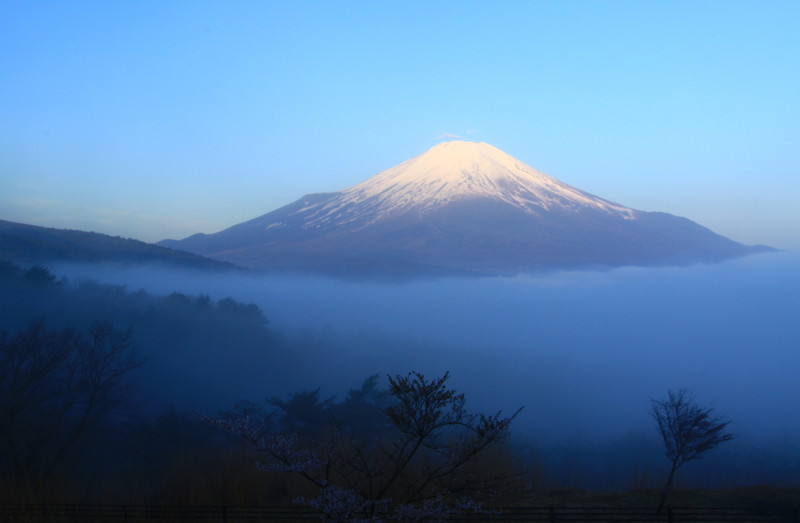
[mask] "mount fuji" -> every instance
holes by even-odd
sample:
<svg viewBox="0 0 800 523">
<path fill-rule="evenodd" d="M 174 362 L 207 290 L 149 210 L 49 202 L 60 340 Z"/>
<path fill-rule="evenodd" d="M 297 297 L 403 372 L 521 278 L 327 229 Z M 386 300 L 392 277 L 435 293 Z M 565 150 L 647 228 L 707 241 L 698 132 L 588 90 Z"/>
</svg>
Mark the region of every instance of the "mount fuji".
<svg viewBox="0 0 800 523">
<path fill-rule="evenodd" d="M 690 220 L 664 213 L 639 211 L 602 199 L 541 173 L 487 143 L 452 141 L 438 144 L 425 153 L 379 173 L 361 183 L 339 192 L 306 195 L 293 203 L 214 234 L 197 234 L 181 240 L 164 240 L 158 244 L 253 268 L 354 277 L 403 277 L 449 275 L 509 275 L 567 268 L 605 268 L 630 265 L 677 265 L 719 261 L 771 248 L 746 246 L 716 234 Z"/>
</svg>

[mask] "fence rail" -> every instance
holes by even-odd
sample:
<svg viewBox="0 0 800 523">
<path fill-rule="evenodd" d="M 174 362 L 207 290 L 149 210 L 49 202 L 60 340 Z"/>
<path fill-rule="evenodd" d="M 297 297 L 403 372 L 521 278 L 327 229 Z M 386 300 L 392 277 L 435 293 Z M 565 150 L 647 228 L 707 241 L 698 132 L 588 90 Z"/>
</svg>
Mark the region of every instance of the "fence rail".
<svg viewBox="0 0 800 523">
<path fill-rule="evenodd" d="M 17 504 L 0 505 L 0 523 L 35 522 L 44 521 L 53 523 L 90 521 L 143 523 L 156 522 L 162 523 L 173 522 L 220 522 L 224 523 L 282 521 L 300 522 L 309 521 L 320 521 L 321 517 L 319 511 L 299 506 L 239 507 L 234 506 L 164 505 L 88 505 L 66 504 L 39 504 L 35 505 Z"/>
<path fill-rule="evenodd" d="M 244 523 L 249 522 L 304 522 L 319 521 L 323 519 L 320 513 L 312 509 L 299 506 L 245 507 L 227 506 L 156 506 L 134 505 L 6 504 L 0 506 L 0 523 L 30 523 L 115 522 L 146 523 L 192 522 Z M 452 521 L 490 521 L 573 522 L 578 523 L 623 521 L 628 522 L 756 522 L 763 521 L 800 522 L 800 509 L 775 507 L 670 507 L 657 514 L 654 508 L 630 507 L 505 507 L 487 513 L 457 516 Z"/>
<path fill-rule="evenodd" d="M 659 514 L 653 507 L 509 507 L 502 509 L 497 515 L 478 515 L 458 518 L 464 521 L 498 521 L 565 522 L 579 522 L 583 523 L 620 521 L 625 522 L 663 522 L 667 523 L 688 522 L 756 522 L 761 521 L 800 522 L 800 511 L 794 508 L 736 507 L 667 507 Z"/>
</svg>

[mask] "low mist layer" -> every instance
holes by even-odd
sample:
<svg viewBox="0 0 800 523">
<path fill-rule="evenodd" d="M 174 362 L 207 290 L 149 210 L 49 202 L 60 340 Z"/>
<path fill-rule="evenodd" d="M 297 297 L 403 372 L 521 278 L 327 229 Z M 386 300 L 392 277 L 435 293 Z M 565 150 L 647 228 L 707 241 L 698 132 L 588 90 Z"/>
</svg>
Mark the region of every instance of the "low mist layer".
<svg viewBox="0 0 800 523">
<path fill-rule="evenodd" d="M 799 365 L 800 264 L 797 256 L 784 253 L 754 256 L 729 263 L 686 268 L 628 269 L 591 273 L 564 273 L 509 279 L 451 279 L 400 284 L 370 284 L 311 278 L 224 276 L 160 270 L 62 267 L 57 270 L 74 276 L 85 275 L 159 293 L 206 293 L 219 298 L 227 296 L 258 304 L 274 326 L 316 347 L 303 375 L 296 377 L 297 388 L 321 386 L 333 395 L 352 385 L 354 377 L 413 369 L 425 372 L 451 371 L 454 381 L 480 408 L 527 408 L 520 421 L 541 438 L 581 433 L 610 435 L 649 426 L 648 400 L 670 389 L 685 387 L 732 418 L 737 433 L 761 437 L 798 431 L 798 421 L 785 413 L 797 411 L 798 399 L 792 394 Z M 232 375 L 223 396 L 260 390 L 274 394 L 269 369 L 263 369 L 263 381 L 254 382 L 252 367 L 249 382 Z M 235 347 L 216 357 L 238 358 Z"/>
<path fill-rule="evenodd" d="M 654 487 L 661 482 L 666 464 L 657 431 L 649 414 L 650 399 L 663 397 L 668 390 L 689 389 L 700 404 L 729 419 L 735 439 L 680 475 L 685 485 L 713 487 L 770 484 L 796 486 L 800 461 L 800 423 L 797 419 L 796 377 L 799 363 L 800 258 L 779 252 L 717 265 L 653 269 L 628 268 L 606 272 L 567 272 L 509 279 L 448 279 L 395 284 L 356 283 L 316 278 L 293 278 L 165 269 L 156 267 L 58 266 L 19 273 L 3 302 L 2 328 L 17 331 L 42 316 L 51 328 L 84 327 L 87 321 L 106 321 L 123 330 L 130 326 L 144 364 L 136 370 L 131 419 L 145 420 L 173 408 L 186 413 L 213 413 L 227 410 L 243 398 L 269 409 L 264 399 L 320 389 L 319 398 L 340 397 L 371 375 L 404 374 L 411 370 L 438 377 L 449 371 L 453 388 L 466 393 L 470 411 L 510 413 L 523 406 L 511 429 L 517 454 L 538 485 L 608 488 Z M 66 275 L 68 279 L 58 283 L 53 275 Z"/>
</svg>

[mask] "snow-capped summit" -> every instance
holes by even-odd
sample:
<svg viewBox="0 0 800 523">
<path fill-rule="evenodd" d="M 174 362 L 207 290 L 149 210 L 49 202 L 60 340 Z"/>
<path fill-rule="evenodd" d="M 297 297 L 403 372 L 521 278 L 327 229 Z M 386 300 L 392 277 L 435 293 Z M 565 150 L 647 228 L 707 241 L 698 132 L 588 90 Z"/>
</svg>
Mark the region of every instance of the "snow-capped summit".
<svg viewBox="0 0 800 523">
<path fill-rule="evenodd" d="M 423 154 L 377 174 L 369 179 L 343 191 L 338 203 L 342 206 L 380 200 L 382 213 L 395 212 L 412 207 L 424 210 L 461 199 L 484 197 L 495 199 L 534 214 L 556 207 L 567 209 L 591 207 L 630 218 L 633 211 L 584 192 L 539 172 L 493 146 L 482 142 L 450 141 L 438 144 Z"/>
<path fill-rule="evenodd" d="M 485 142 L 448 141 L 341 192 L 307 195 L 294 203 L 211 235 L 198 234 L 180 241 L 166 240 L 160 244 L 255 268 L 342 275 L 383 277 L 466 274 L 491 275 L 538 271 L 543 269 L 678 264 L 720 260 L 764 249 L 748 247 L 718 235 L 689 220 L 664 213 L 637 211 L 595 196 L 545 175 Z"/>
</svg>

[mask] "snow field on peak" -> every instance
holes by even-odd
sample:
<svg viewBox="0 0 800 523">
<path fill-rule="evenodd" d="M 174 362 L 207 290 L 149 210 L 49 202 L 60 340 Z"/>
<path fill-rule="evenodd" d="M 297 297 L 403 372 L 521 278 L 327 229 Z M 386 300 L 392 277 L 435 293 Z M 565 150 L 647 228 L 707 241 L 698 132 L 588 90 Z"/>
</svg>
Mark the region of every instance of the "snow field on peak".
<svg viewBox="0 0 800 523">
<path fill-rule="evenodd" d="M 344 224 L 361 219 L 373 222 L 386 215 L 414 209 L 425 211 L 455 201 L 470 198 L 489 198 L 501 201 L 532 214 L 555 209 L 576 211 L 582 208 L 594 209 L 632 219 L 636 211 L 591 195 L 561 182 L 530 167 L 489 144 L 475 142 L 451 141 L 438 144 L 423 154 L 381 172 L 365 181 L 342 191 L 338 197 L 321 205 L 307 225 L 312 226 L 334 223 Z"/>
</svg>

